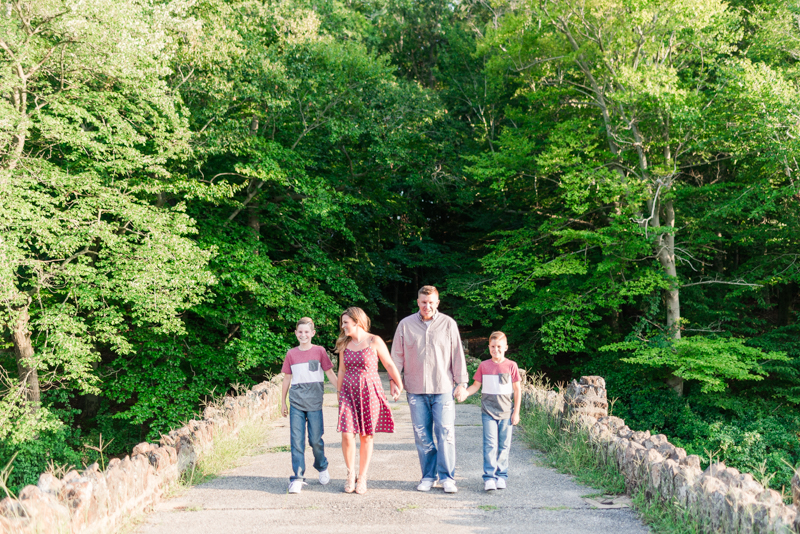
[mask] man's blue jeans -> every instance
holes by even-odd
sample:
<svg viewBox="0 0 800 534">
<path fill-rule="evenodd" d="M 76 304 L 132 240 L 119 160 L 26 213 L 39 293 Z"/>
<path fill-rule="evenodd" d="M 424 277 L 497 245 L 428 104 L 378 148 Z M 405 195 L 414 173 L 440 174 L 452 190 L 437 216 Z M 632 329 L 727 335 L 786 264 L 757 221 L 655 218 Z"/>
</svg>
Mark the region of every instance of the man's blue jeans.
<svg viewBox="0 0 800 534">
<path fill-rule="evenodd" d="M 417 450 L 422 471 L 422 480 L 436 481 L 437 475 L 440 482 L 449 479 L 454 480 L 455 464 L 455 433 L 454 429 L 455 415 L 455 404 L 452 393 L 442 394 L 407 394 Z"/>
<path fill-rule="evenodd" d="M 318 471 L 324 471 L 329 465 L 324 453 L 324 443 L 322 437 L 324 432 L 323 415 L 322 410 L 312 411 L 303 411 L 290 406 L 291 452 L 293 475 L 289 480 L 304 480 L 305 468 L 305 449 L 306 425 L 308 429 L 308 440 L 314 456 L 314 468 Z"/>
<path fill-rule="evenodd" d="M 513 427 L 510 419 L 497 420 L 482 412 L 484 469 L 483 480 L 487 480 L 499 478 L 507 479 L 510 447 Z"/>
</svg>

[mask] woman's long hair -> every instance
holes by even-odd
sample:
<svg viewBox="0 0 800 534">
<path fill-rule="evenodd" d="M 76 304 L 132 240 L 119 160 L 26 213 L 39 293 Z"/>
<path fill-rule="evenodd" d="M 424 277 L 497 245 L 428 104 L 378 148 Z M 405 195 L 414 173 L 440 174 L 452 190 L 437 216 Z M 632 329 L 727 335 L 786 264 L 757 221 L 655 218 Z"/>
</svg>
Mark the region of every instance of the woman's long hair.
<svg viewBox="0 0 800 534">
<path fill-rule="evenodd" d="M 345 310 L 340 317 L 339 323 L 340 329 L 340 333 L 335 345 L 335 349 L 334 352 L 341 354 L 344 349 L 349 343 L 351 340 L 351 336 L 346 336 L 342 327 L 342 317 L 347 316 L 363 329 L 367 332 L 369 332 L 371 323 L 369 318 L 361 308 L 357 307 L 350 307 Z"/>
</svg>

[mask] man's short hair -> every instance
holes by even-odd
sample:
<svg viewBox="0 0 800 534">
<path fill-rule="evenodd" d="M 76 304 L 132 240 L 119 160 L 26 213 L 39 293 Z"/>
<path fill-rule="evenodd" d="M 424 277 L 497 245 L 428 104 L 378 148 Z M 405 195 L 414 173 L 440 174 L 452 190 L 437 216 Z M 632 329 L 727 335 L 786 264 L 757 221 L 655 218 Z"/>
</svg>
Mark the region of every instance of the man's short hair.
<svg viewBox="0 0 800 534">
<path fill-rule="evenodd" d="M 297 321 L 296 328 L 298 328 L 302 325 L 310 325 L 313 331 L 314 329 L 315 331 L 315 326 L 313 320 L 309 317 L 303 317 Z"/>
<path fill-rule="evenodd" d="M 426 286 L 421 287 L 418 292 L 418 298 L 423 295 L 431 295 L 436 294 L 438 297 L 439 293 L 436 287 L 428 285 L 424 285 Z"/>
<path fill-rule="evenodd" d="M 508 343 L 506 334 L 501 331 L 494 331 L 496 332 L 492 332 L 489 338 L 489 342 L 496 339 L 499 340 L 505 340 L 507 344 Z"/>
</svg>

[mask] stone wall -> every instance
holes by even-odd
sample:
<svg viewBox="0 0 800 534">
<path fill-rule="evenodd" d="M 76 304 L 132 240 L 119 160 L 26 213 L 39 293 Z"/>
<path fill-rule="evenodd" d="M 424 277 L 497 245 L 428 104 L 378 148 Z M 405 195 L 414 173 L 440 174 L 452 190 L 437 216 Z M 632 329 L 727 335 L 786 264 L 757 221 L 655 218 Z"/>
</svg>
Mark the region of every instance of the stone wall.
<svg viewBox="0 0 800 534">
<path fill-rule="evenodd" d="M 677 503 L 689 512 L 703 530 L 744 533 L 800 533 L 800 477 L 795 475 L 792 486 L 794 505 L 785 505 L 779 493 L 771 489 L 766 489 L 749 474 L 740 472 L 719 462 L 702 471 L 699 457 L 671 444 L 663 434 L 654 435 L 630 429 L 621 418 L 608 416 L 604 379 L 600 377 L 582 377 L 579 382 L 573 381 L 562 393 L 528 384 L 523 394 L 523 407 L 544 410 L 563 425 L 576 425 L 586 430 L 599 455 L 615 462 L 625 479 L 627 489 L 630 494 L 643 490 L 649 499 L 658 498 Z"/>
<path fill-rule="evenodd" d="M 71 470 L 59 479 L 48 473 L 41 474 L 37 486 L 30 485 L 24 488 L 16 499 L 6 498 L 0 502 L 0 534 L 106 534 L 115 531 L 130 515 L 140 513 L 157 502 L 165 491 L 178 480 L 183 472 L 193 467 L 199 458 L 213 447 L 213 439 L 220 434 L 234 434 L 246 423 L 261 418 L 273 418 L 279 414 L 282 374 L 267 382 L 261 383 L 242 395 L 225 398 L 219 407 L 206 407 L 201 420 L 192 420 L 187 425 L 162 436 L 159 443 L 140 443 L 123 459 L 112 459 L 105 470 L 101 471 L 96 463 L 81 471 Z"/>
</svg>

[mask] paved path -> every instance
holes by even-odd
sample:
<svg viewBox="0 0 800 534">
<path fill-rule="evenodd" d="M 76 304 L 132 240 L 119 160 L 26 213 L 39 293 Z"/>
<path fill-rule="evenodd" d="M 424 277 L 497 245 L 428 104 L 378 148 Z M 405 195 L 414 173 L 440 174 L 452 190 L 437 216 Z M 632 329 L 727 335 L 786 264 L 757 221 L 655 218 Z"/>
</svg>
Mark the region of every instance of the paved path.
<svg viewBox="0 0 800 534">
<path fill-rule="evenodd" d="M 337 410 L 335 393 L 330 390 L 325 396 L 324 412 L 326 452 L 332 479 L 326 487 L 317 482 L 310 450 L 306 451 L 308 484 L 300 495 L 288 495 L 286 491 L 291 465 L 289 452 L 268 452 L 244 459 L 241 466 L 227 471 L 213 481 L 194 487 L 181 496 L 161 503 L 138 530 L 140 534 L 285 533 L 317 532 L 398 534 L 527 532 L 536 533 L 644 533 L 649 532 L 629 509 L 592 509 L 580 497 L 597 491 L 539 464 L 541 453 L 531 450 L 516 435 L 512 444 L 508 488 L 487 494 L 483 491 L 482 470 L 482 431 L 479 405 L 457 405 L 456 429 L 458 494 L 445 494 L 439 487 L 425 494 L 415 490 L 420 474 L 408 407 L 405 401 L 391 402 L 396 425 L 395 434 L 376 434 L 368 493 L 364 496 L 343 493 L 345 471 L 339 434 L 335 430 Z M 275 421 L 267 448 L 279 447 L 289 443 L 288 417 Z"/>
</svg>

